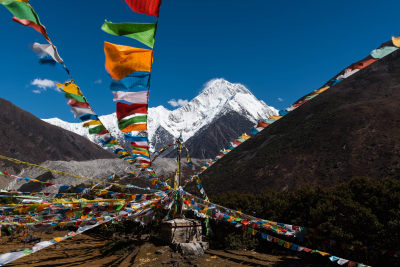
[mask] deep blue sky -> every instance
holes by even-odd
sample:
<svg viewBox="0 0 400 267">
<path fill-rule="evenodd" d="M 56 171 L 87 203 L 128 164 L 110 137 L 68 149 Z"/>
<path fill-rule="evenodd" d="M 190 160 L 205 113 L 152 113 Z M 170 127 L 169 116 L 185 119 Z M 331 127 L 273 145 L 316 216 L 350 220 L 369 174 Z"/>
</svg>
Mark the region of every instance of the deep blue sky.
<svg viewBox="0 0 400 267">
<path fill-rule="evenodd" d="M 399 13 L 400 1 L 338 0 L 274 1 L 260 0 L 164 0 L 161 8 L 159 28 L 156 42 L 150 99 L 150 106 L 163 105 L 171 109 L 167 102 L 173 98 L 190 99 L 196 96 L 208 80 L 219 77 L 246 85 L 258 98 L 277 108 L 284 108 L 303 95 L 317 88 L 339 71 L 351 63 L 364 57 L 381 43 L 400 33 Z M 142 47 L 135 41 L 127 38 L 111 36 L 101 31 L 100 27 L 105 19 L 115 22 L 152 22 L 155 18 L 131 12 L 123 0 L 74 0 L 66 1 L 44 0 L 30 0 L 71 72 L 98 115 L 107 114 L 115 111 L 115 105 L 108 87 L 110 79 L 104 68 L 103 41 L 108 41 L 120 44 Z M 45 39 L 31 28 L 21 26 L 11 20 L 11 14 L 0 5 L 1 58 L 0 62 L 1 96 L 41 118 L 58 117 L 70 121 L 74 120 L 64 97 L 53 89 L 37 94 L 31 92 L 37 88 L 29 84 L 36 78 L 54 80 L 62 82 L 68 78 L 61 68 L 39 65 L 36 56 L 28 47 L 32 42 L 46 43 Z"/>
</svg>

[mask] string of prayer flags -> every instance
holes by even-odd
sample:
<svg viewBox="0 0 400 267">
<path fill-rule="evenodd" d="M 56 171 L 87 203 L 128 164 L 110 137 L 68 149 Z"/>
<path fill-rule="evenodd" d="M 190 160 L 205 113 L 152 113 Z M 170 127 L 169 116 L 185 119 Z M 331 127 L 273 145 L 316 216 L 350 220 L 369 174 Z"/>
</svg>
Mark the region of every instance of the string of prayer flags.
<svg viewBox="0 0 400 267">
<path fill-rule="evenodd" d="M 311 253 L 316 253 L 322 256 L 327 257 L 331 262 L 335 262 L 339 265 L 343 265 L 347 264 L 347 266 L 362 267 L 367 267 L 367 265 L 366 265 L 335 256 L 334 256 L 329 253 L 317 250 L 313 250 L 309 248 L 304 247 L 272 236 L 265 233 L 261 233 L 261 238 L 266 240 L 269 242 L 275 243 L 280 246 L 289 249 L 293 251 Z M 258 232 L 254 229 L 248 228 L 249 231 L 252 231 L 253 236 L 254 235 Z"/>
<path fill-rule="evenodd" d="M 31 254 L 62 241 L 69 239 L 69 238 L 80 234 L 93 228 L 108 222 L 116 220 L 120 220 L 129 217 L 137 218 L 141 221 L 143 221 L 144 217 L 152 213 L 152 207 L 163 207 L 157 203 L 159 203 L 161 199 L 168 197 L 164 194 L 160 194 L 155 198 L 150 195 L 144 195 L 144 201 L 141 196 L 138 201 L 136 201 L 135 197 L 133 201 L 124 205 L 120 205 L 115 209 L 116 213 L 104 213 L 96 214 L 97 216 L 86 219 L 87 215 L 85 217 L 81 211 L 73 213 L 72 211 L 68 212 L 69 217 L 81 218 L 80 220 L 68 221 L 69 222 L 52 223 L 49 225 L 53 226 L 58 225 L 63 226 L 75 224 L 73 225 L 78 228 L 75 232 L 70 232 L 64 236 L 60 237 L 56 237 L 48 241 L 42 241 L 33 246 L 31 250 L 27 249 L 21 251 L 6 253 L 0 255 L 0 265 L 2 266 L 23 257 Z M 139 202 L 141 202 L 134 205 L 131 202 Z M 19 223 L 15 223 L 15 225 L 19 225 Z M 121 209 L 125 209 L 122 212 Z"/>
<path fill-rule="evenodd" d="M 112 35 L 123 36 L 134 39 L 148 46 L 153 49 L 155 41 L 156 23 L 114 23 L 105 21 L 101 28 L 103 31 Z"/>
<path fill-rule="evenodd" d="M 139 71 L 145 71 L 150 72 L 153 59 L 153 51 L 146 49 L 130 47 L 131 46 L 118 45 L 107 42 L 105 42 L 104 48 L 106 59 L 105 67 L 108 72 L 113 79 L 118 81 L 124 78 L 128 75 L 134 72 Z"/>
<path fill-rule="evenodd" d="M 159 9 L 161 4 L 161 0 L 125 0 L 129 7 L 135 12 L 139 13 L 153 16 L 158 17 L 159 15 Z"/>
<path fill-rule="evenodd" d="M 59 54 L 56 48 L 50 40 L 45 27 L 41 24 L 38 16 L 27 0 L 0 0 L 0 4 L 6 7 L 14 16 L 13 20 L 23 25 L 32 27 L 43 35 L 50 44 L 49 45 L 36 43 L 32 44 L 31 48 L 40 58 L 40 62 L 53 64 L 56 62 L 62 64 L 68 75 L 71 76 L 69 71 Z M 95 134 L 100 136 L 109 133 L 103 124 L 99 123 L 98 117 L 94 112 L 78 87 L 72 82 L 66 82 L 65 84 L 56 84 L 63 89 L 66 98 L 68 98 L 68 103 L 72 108 L 75 117 L 86 123 L 83 126 L 88 128 L 89 134 Z M 118 146 L 120 158 L 124 158 L 130 155 L 119 143 L 114 146 Z M 107 135 L 105 138 L 109 139 Z"/>
<path fill-rule="evenodd" d="M 124 101 L 133 104 L 129 105 L 121 102 L 117 102 L 117 112 L 118 126 L 121 131 L 125 133 L 134 132 L 142 132 L 147 131 L 147 113 L 150 84 L 151 68 L 153 61 L 153 51 L 148 49 L 143 49 L 109 43 L 105 42 L 104 48 L 106 60 L 105 67 L 108 72 L 114 80 L 109 87 L 113 91 L 114 101 Z M 157 23 L 113 23 L 106 20 L 102 26 L 102 30 L 112 35 L 123 36 L 134 39 L 153 49 L 154 47 L 158 21 L 157 19 Z M 125 135 L 126 140 L 131 141 L 132 151 L 132 155 L 130 158 L 136 161 L 142 170 L 152 177 L 157 177 L 154 171 L 150 166 L 151 162 L 148 147 L 148 138 L 146 132 L 144 137 L 142 133 L 136 133 L 137 137 L 146 140 L 140 140 L 139 143 L 135 142 L 135 137 L 131 135 Z M 133 11 L 140 13 L 158 17 L 161 0 L 126 0 L 126 2 Z"/>
<path fill-rule="evenodd" d="M 50 42 L 47 32 L 44 26 L 41 24 L 38 16 L 27 0 L 0 0 L 0 4 L 7 8 L 14 16 L 12 19 L 16 22 L 22 25 L 31 27 L 40 33 Z"/>
<path fill-rule="evenodd" d="M 80 89 L 77 85 L 72 82 L 67 82 L 63 84 L 56 84 L 65 93 L 65 97 L 69 99 L 68 104 L 72 107 L 71 110 L 73 113 L 75 118 L 80 118 L 84 122 L 83 127 L 89 128 L 88 129 L 89 134 L 102 135 L 109 133 L 109 132 L 105 127 L 100 121 L 98 117 L 90 107 L 89 103 L 87 102 Z"/>
<path fill-rule="evenodd" d="M 297 101 L 289 107 L 284 110 L 279 111 L 279 115 L 273 115 L 271 116 L 263 122 L 260 122 L 250 130 L 250 134 L 254 135 L 258 133 L 271 124 L 275 122 L 285 116 L 289 113 L 327 90 L 331 87 L 337 84 L 347 78 L 353 75 L 362 69 L 367 67 L 378 60 L 392 53 L 397 50 L 400 45 L 400 36 L 396 37 L 392 37 L 392 42 L 394 46 L 392 46 L 387 42 L 383 44 L 378 48 L 372 51 L 371 55 L 353 64 L 346 68 L 332 79 L 327 82 L 324 86 L 304 96 Z M 234 140 L 228 148 L 229 149 L 224 149 L 216 156 L 216 160 L 218 160 L 225 156 L 228 152 L 244 142 L 248 139 L 245 134 Z M 207 162 L 202 168 L 202 173 L 210 166 Z"/>
</svg>

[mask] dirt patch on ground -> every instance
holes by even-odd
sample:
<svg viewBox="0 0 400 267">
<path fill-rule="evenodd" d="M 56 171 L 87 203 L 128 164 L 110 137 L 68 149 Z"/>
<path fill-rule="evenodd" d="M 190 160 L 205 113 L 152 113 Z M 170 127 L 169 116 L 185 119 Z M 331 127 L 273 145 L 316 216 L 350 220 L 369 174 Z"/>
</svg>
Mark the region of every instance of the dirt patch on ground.
<svg viewBox="0 0 400 267">
<path fill-rule="evenodd" d="M 198 258 L 184 257 L 178 253 L 173 251 L 169 246 L 156 245 L 150 242 L 137 240 L 132 240 L 133 244 L 128 250 L 117 251 L 112 254 L 104 255 L 104 248 L 109 240 L 100 236 L 89 234 L 82 234 L 49 247 L 31 255 L 22 258 L 6 266 L 9 266 L 101 266 L 308 266 L 302 259 L 288 255 L 284 256 L 264 254 L 253 251 L 229 250 L 217 250 L 209 249 L 202 257 Z M 0 245 L 0 253 L 9 252 L 14 249 L 22 249 L 24 245 L 18 238 L 13 241 Z M 42 240 L 48 240 L 44 234 L 41 234 Z M 61 232 L 57 232 L 57 236 L 62 236 Z M 30 243 L 26 248 L 33 247 Z"/>
</svg>

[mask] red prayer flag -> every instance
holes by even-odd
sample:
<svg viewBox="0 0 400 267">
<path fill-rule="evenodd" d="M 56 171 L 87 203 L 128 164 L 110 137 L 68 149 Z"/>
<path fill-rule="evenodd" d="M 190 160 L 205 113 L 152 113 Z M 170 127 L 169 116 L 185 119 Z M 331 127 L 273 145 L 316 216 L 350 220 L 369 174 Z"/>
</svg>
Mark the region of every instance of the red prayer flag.
<svg viewBox="0 0 400 267">
<path fill-rule="evenodd" d="M 39 25 L 29 20 L 25 19 L 20 19 L 16 17 L 13 17 L 12 20 L 24 26 L 26 26 L 31 27 L 40 33 L 50 42 L 50 40 L 47 33 L 46 29 L 43 25 Z"/>
<path fill-rule="evenodd" d="M 238 145 L 242 144 L 242 142 L 235 140 L 234 139 L 233 144 Z"/>
<path fill-rule="evenodd" d="M 159 16 L 159 9 L 162 0 L 125 0 L 126 2 L 132 10 L 138 13 L 145 14 L 157 17 Z"/>
<path fill-rule="evenodd" d="M 126 104 L 121 102 L 117 102 L 117 111 L 116 109 L 117 117 L 118 121 L 130 115 L 136 114 L 138 113 L 143 114 L 147 114 L 148 109 L 148 105 L 146 104 Z"/>
<path fill-rule="evenodd" d="M 69 99 L 67 104 L 73 107 L 79 107 L 86 108 L 90 108 L 89 104 L 84 102 L 80 102 L 72 99 Z"/>
<path fill-rule="evenodd" d="M 257 128 L 260 127 L 267 128 L 265 127 L 269 126 L 269 123 L 263 122 L 259 122 L 258 121 Z"/>
<path fill-rule="evenodd" d="M 139 148 L 147 149 L 148 151 L 149 147 L 147 146 L 138 145 L 137 143 L 133 142 L 131 142 L 131 145 Z"/>
</svg>

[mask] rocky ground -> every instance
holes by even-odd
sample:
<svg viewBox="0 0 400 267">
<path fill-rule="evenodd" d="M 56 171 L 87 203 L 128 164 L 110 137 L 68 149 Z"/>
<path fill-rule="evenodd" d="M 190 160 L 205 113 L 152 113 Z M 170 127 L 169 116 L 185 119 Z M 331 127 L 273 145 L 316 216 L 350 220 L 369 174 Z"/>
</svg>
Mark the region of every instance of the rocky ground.
<svg viewBox="0 0 400 267">
<path fill-rule="evenodd" d="M 61 171 L 80 176 L 93 178 L 97 180 L 102 180 L 106 179 L 115 173 L 120 177 L 124 176 L 135 169 L 130 164 L 120 159 L 96 159 L 98 160 L 80 161 L 46 161 L 40 165 L 54 170 Z M 50 173 L 49 171 L 37 169 L 32 167 L 22 169 L 17 175 L 23 177 L 35 178 L 43 181 L 74 186 L 82 184 L 96 184 L 96 181 L 91 180 L 79 179 L 59 174 Z M 26 192 L 39 191 L 51 191 L 52 187 L 46 188 L 37 183 L 28 183 L 24 180 L 17 179 L 0 176 L 3 180 L 0 180 L 0 187 L 5 189 L 22 191 Z M 177 167 L 177 163 L 175 158 L 157 158 L 153 164 L 153 168 L 160 177 L 170 177 L 174 175 Z M 200 168 L 204 164 L 204 160 L 192 159 L 193 166 L 188 166 L 184 158 L 182 165 L 183 178 L 187 178 Z M 138 186 L 147 187 L 147 185 L 143 179 L 130 179 L 129 182 Z"/>
</svg>

